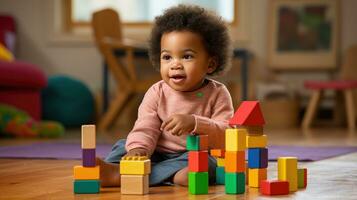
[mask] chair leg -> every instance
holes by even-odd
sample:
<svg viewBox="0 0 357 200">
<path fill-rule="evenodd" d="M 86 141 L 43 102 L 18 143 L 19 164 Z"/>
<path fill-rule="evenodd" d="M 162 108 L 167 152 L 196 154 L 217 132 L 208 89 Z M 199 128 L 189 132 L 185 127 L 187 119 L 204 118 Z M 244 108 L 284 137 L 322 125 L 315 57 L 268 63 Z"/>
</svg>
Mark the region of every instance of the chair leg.
<svg viewBox="0 0 357 200">
<path fill-rule="evenodd" d="M 354 104 L 353 97 L 353 93 L 351 89 L 348 89 L 343 91 L 345 99 L 346 108 L 346 112 L 347 116 L 348 126 L 350 130 L 355 130 L 355 124 L 356 120 Z"/>
<path fill-rule="evenodd" d="M 111 102 L 109 108 L 100 121 L 98 126 L 99 130 L 107 130 L 108 128 L 112 123 L 117 115 L 124 107 L 124 106 L 130 95 L 130 93 L 128 92 L 119 92 L 115 99 Z"/>
<path fill-rule="evenodd" d="M 313 92 L 312 97 L 311 97 L 306 111 L 304 115 L 302 124 L 302 128 L 306 129 L 310 127 L 314 117 L 316 113 L 317 108 L 319 101 L 320 100 L 322 91 L 321 90 L 317 90 Z"/>
</svg>

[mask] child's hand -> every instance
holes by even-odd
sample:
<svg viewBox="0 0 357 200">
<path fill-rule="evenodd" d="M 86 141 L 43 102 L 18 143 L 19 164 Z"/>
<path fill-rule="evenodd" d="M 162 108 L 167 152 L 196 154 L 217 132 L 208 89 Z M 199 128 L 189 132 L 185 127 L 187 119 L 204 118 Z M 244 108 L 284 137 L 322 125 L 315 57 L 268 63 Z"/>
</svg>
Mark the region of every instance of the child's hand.
<svg viewBox="0 0 357 200">
<path fill-rule="evenodd" d="M 173 135 L 179 136 L 181 135 L 191 133 L 195 126 L 195 119 L 192 115 L 176 114 L 174 115 L 173 115 L 165 121 L 163 122 L 161 126 L 161 130 L 163 130 L 169 132 Z"/>
<path fill-rule="evenodd" d="M 129 152 L 124 156 L 122 157 L 133 156 L 148 156 L 148 153 L 146 149 L 142 148 L 136 148 L 129 150 Z"/>
</svg>

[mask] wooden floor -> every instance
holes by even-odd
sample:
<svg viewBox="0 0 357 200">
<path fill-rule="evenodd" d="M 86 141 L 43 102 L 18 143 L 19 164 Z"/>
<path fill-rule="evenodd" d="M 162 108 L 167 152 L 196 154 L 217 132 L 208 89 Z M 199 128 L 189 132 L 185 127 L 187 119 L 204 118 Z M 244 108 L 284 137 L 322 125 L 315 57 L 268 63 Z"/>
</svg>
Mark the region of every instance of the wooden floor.
<svg viewBox="0 0 357 200">
<path fill-rule="evenodd" d="M 257 189 L 247 187 L 247 192 L 243 195 L 224 195 L 224 186 L 211 186 L 208 195 L 193 196 L 188 194 L 187 188 L 178 186 L 150 187 L 150 195 L 140 196 L 120 195 L 120 188 L 102 188 L 101 193 L 93 195 L 74 195 L 72 186 L 73 182 L 72 173 L 73 175 L 72 167 L 80 163 L 80 161 L 70 160 L 0 159 L 0 199 L 168 199 L 166 198 L 175 199 L 267 199 L 272 198 L 260 195 Z M 273 197 L 284 199 L 357 199 L 357 153 L 354 153 L 338 157 L 317 162 L 299 163 L 299 165 L 308 168 L 308 188 L 285 196 Z M 299 130 L 268 130 L 264 131 L 268 134 L 270 144 L 304 145 L 308 146 L 333 145 L 346 145 L 357 146 L 357 133 L 349 133 L 342 128 L 336 129 L 326 128 L 303 132 Z M 0 140 L 0 145 L 12 145 L 35 142 L 39 140 Z M 123 134 L 111 134 L 105 133 L 98 136 L 100 141 L 114 141 Z M 276 162 L 270 162 L 268 170 L 268 179 L 276 178 Z M 79 130 L 73 130 L 72 133 L 60 140 L 70 140 L 79 139 Z"/>
</svg>

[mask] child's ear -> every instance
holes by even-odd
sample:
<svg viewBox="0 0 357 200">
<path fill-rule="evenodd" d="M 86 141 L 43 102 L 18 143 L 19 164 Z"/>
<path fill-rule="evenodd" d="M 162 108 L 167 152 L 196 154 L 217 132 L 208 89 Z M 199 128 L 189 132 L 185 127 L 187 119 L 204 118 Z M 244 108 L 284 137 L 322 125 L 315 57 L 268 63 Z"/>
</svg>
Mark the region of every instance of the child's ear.
<svg viewBox="0 0 357 200">
<path fill-rule="evenodd" d="M 208 65 L 208 69 L 207 73 L 209 74 L 215 71 L 217 67 L 217 62 L 215 58 L 210 58 L 209 61 Z"/>
</svg>

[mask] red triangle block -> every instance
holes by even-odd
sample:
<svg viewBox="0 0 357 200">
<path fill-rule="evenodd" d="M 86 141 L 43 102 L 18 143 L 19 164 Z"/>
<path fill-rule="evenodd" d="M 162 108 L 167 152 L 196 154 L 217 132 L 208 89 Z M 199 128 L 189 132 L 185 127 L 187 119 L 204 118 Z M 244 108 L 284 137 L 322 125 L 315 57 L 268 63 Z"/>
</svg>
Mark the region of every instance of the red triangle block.
<svg viewBox="0 0 357 200">
<path fill-rule="evenodd" d="M 260 126 L 265 124 L 265 121 L 258 101 L 243 101 L 235 113 L 233 117 L 229 120 L 229 125 L 234 126 L 232 125 L 241 126 Z"/>
</svg>

